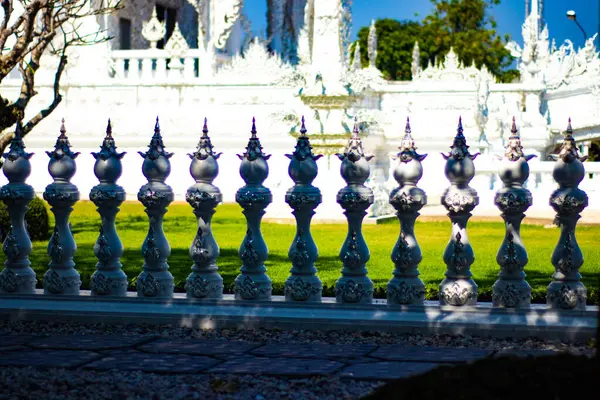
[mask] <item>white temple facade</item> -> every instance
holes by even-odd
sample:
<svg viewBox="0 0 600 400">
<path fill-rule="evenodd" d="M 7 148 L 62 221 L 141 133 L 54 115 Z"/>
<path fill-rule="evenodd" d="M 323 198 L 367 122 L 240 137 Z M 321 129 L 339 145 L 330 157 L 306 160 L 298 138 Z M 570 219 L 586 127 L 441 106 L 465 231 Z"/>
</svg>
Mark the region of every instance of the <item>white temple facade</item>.
<svg viewBox="0 0 600 400">
<path fill-rule="evenodd" d="M 59 107 L 25 138 L 26 146 L 37 154 L 32 159 L 34 173 L 29 181 L 39 193 L 51 181 L 43 151 L 53 147 L 63 116 L 73 148 L 82 152 L 74 180 L 84 197 L 95 183 L 91 178 L 94 160 L 90 154 L 101 144 L 107 119 L 111 118 L 116 143 L 126 154 L 124 173 L 120 181 L 133 201 L 144 180 L 137 151 L 147 147 L 158 114 L 166 146 L 173 152 L 171 177 L 167 180 L 181 201 L 193 180 L 188 174 L 189 157 L 199 138 L 203 117 L 207 117 L 214 146 L 224 153 L 220 160 L 221 173 L 214 183 L 221 188 L 225 201 L 233 201 L 236 189 L 244 184 L 238 174 L 239 161 L 235 154 L 242 152 L 247 142 L 252 117 L 256 117 L 259 138 L 270 157 L 271 174 L 265 184 L 273 190 L 275 201 L 267 210 L 267 218 L 291 218 L 291 210 L 283 201 L 285 192 L 293 183 L 287 175 L 288 159 L 283 155 L 293 150 L 300 117 L 304 114 L 314 150 L 327 155 L 319 163 L 320 172 L 315 184 L 323 190 L 323 204 L 317 208 L 317 218 L 327 219 L 343 217 L 334 195 L 344 184 L 339 174 L 339 160 L 333 156 L 346 142 L 355 116 L 359 120 L 367 151 L 375 154 L 370 182 L 379 198 L 371 213 L 379 216 L 389 212 L 385 198 L 395 183 L 390 175 L 389 154 L 394 153 L 403 134 L 406 117 L 410 117 L 413 134 L 420 152 L 430 154 L 423 163 L 425 173 L 420 185 L 428 193 L 429 203 L 435 205 L 446 185 L 441 152 L 449 150 L 460 115 L 471 151 L 483 153 L 476 160 L 477 175 L 472 183 L 482 200 L 474 213 L 499 214 L 493 203 L 493 194 L 502 185 L 496 176 L 496 155 L 502 155 L 513 115 L 516 119 L 526 152 L 539 157 L 530 162 L 532 172 L 528 185 L 535 198 L 530 214 L 549 215 L 548 197 L 556 186 L 551 177 L 552 164 L 547 157 L 561 140 L 568 118 L 572 118 L 575 137 L 584 155 L 591 142 L 600 139 L 600 57 L 592 36 L 581 50 L 568 41 L 558 46 L 551 40 L 548 27 L 540 25 L 541 0 L 532 0 L 522 29 L 523 45 L 509 44 L 508 48 L 517 59 L 522 81 L 503 85 L 484 68 L 465 66 L 451 49 L 440 64 L 422 68 L 413 62 L 413 81 L 385 82 L 375 66 L 376 44 L 369 40 L 369 65 L 348 61 L 351 0 L 268 0 L 266 40 L 252 38 L 250 22 L 243 12 L 244 0 L 125 0 L 125 7 L 111 15 L 88 20 L 84 29 L 104 29 L 115 38 L 103 44 L 73 49 L 62 84 L 63 100 Z M 35 77 L 39 95 L 32 99 L 27 111 L 32 114 L 47 104 L 52 95 L 53 71 L 50 56 Z M 590 209 L 600 209 L 600 170 L 595 163 L 585 163 L 588 174 L 581 187 L 590 195 Z M 18 96 L 20 85 L 18 75 L 3 82 L 0 90 L 9 99 Z"/>
</svg>

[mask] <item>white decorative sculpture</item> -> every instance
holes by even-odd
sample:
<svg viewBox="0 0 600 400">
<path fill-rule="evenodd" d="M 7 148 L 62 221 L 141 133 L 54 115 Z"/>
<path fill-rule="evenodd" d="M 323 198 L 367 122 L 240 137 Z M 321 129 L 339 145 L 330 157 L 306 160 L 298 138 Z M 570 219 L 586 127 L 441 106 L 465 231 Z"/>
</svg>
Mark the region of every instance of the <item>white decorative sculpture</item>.
<svg viewBox="0 0 600 400">
<path fill-rule="evenodd" d="M 227 43 L 229 37 L 235 24 L 240 17 L 243 6 L 243 0 L 219 0 L 212 3 L 214 14 L 214 18 L 212 18 L 212 34 L 211 39 L 216 49 L 224 49 Z"/>
<path fill-rule="evenodd" d="M 360 50 L 360 44 L 357 40 L 353 55 L 353 59 L 351 67 L 351 71 L 357 71 L 362 70 L 362 64 Z"/>
<path fill-rule="evenodd" d="M 176 23 L 173 32 L 170 37 L 165 46 L 165 50 L 168 51 L 170 56 L 177 59 L 183 57 L 185 53 L 189 48 L 189 46 L 186 40 L 180 31 L 178 23 Z M 173 62 L 171 60 L 171 65 Z"/>
<path fill-rule="evenodd" d="M 418 42 L 416 40 L 413 49 L 412 57 L 411 72 L 413 80 L 417 77 L 418 77 L 422 70 L 420 62 L 420 52 Z"/>
<path fill-rule="evenodd" d="M 368 53 L 369 63 L 371 67 L 376 67 L 377 51 L 377 45 L 378 45 L 375 25 L 375 21 L 373 19 L 369 30 L 368 41 Z"/>
<path fill-rule="evenodd" d="M 150 47 L 155 49 L 158 41 L 164 38 L 166 31 L 166 27 L 164 23 L 159 21 L 157 17 L 156 8 L 154 8 L 152 14 L 151 19 L 148 21 L 143 23 L 142 34 L 143 37 L 150 42 Z"/>
</svg>

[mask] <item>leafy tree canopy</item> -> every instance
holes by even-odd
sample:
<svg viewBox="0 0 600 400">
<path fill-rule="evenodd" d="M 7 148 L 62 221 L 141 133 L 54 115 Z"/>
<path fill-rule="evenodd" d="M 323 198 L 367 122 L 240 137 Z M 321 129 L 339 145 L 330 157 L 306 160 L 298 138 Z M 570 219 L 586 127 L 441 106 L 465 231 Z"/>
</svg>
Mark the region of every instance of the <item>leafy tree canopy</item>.
<svg viewBox="0 0 600 400">
<path fill-rule="evenodd" d="M 504 47 L 510 38 L 508 34 L 502 38 L 497 35 L 495 19 L 488 13 L 491 7 L 500 3 L 500 0 L 430 0 L 434 5 L 434 11 L 420 22 L 414 21 L 399 21 L 387 18 L 377 20 L 375 24 L 378 41 L 378 53 L 376 65 L 388 80 L 411 80 L 411 66 L 414 43 L 418 40 L 420 51 L 420 62 L 423 69 L 430 62 L 441 61 L 452 47 L 464 64 L 469 66 L 473 61 L 478 68 L 484 65 L 504 82 L 510 82 L 519 75 L 517 70 L 506 70 L 513 60 L 508 50 Z M 358 34 L 363 65 L 367 64 L 367 56 L 369 27 L 362 27 Z"/>
</svg>

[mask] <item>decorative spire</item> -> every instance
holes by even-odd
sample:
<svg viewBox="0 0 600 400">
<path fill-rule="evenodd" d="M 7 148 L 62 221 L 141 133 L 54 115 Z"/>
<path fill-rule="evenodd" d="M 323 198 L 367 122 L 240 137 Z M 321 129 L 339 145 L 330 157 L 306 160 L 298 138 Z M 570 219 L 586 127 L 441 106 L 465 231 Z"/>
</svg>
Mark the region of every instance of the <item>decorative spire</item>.
<svg viewBox="0 0 600 400">
<path fill-rule="evenodd" d="M 359 127 L 356 115 L 354 118 L 354 124 L 352 134 L 352 139 L 359 140 L 360 140 L 359 133 Z"/>
<path fill-rule="evenodd" d="M 204 123 L 201 136 L 198 144 L 196 152 L 187 155 L 191 158 L 195 158 L 199 160 L 203 160 L 211 156 L 215 159 L 218 159 L 222 153 L 215 153 L 213 150 L 213 146 L 210 138 L 208 135 L 207 118 L 204 118 Z"/>
<path fill-rule="evenodd" d="M 15 133 L 13 138 L 10 143 L 9 152 L 2 154 L 5 158 L 11 161 L 16 161 L 20 156 L 28 160 L 29 160 L 34 153 L 28 153 L 24 151 L 25 147 L 24 143 L 22 139 L 22 123 L 19 119 L 16 124 Z"/>
<path fill-rule="evenodd" d="M 302 161 L 308 158 L 312 158 L 314 161 L 322 157 L 322 155 L 314 155 L 312 152 L 312 147 L 310 144 L 308 136 L 306 135 L 307 131 L 305 124 L 305 119 L 302 115 L 301 121 L 300 136 L 298 137 L 294 152 L 291 154 L 286 154 L 285 156 L 290 159 L 294 158 L 298 160 L 298 161 Z"/>
<path fill-rule="evenodd" d="M 169 158 L 173 156 L 173 153 L 166 153 L 165 148 L 161 134 L 159 123 L 159 119 L 157 115 L 154 131 L 154 134 L 151 140 L 149 145 L 149 149 L 146 153 L 139 151 L 138 153 L 144 158 L 148 158 L 152 160 L 155 160 L 162 156 Z"/>
<path fill-rule="evenodd" d="M 376 68 L 377 51 L 378 43 L 376 29 L 374 20 L 373 19 L 369 30 L 368 39 L 368 55 L 370 67 Z"/>
<path fill-rule="evenodd" d="M 300 132 L 301 136 L 306 136 L 307 130 L 305 126 L 305 118 L 303 115 L 301 118 L 301 125 Z"/>
<path fill-rule="evenodd" d="M 403 138 L 399 147 L 400 151 L 397 155 L 392 158 L 396 159 L 400 159 L 400 161 L 406 163 L 414 159 L 420 161 L 424 160 L 427 155 L 421 155 L 417 154 L 416 149 L 415 142 L 413 138 L 411 133 L 411 129 L 409 117 L 407 119 L 405 130 L 405 134 Z"/>
<path fill-rule="evenodd" d="M 568 121 L 568 125 L 566 130 L 564 140 L 557 158 L 559 158 L 566 163 L 569 163 L 575 160 L 583 161 L 587 160 L 588 156 L 584 156 L 580 157 L 578 151 L 575 141 L 572 135 L 573 133 L 573 129 L 571 123 L 571 118 L 569 117 Z"/>
<path fill-rule="evenodd" d="M 524 154 L 520 136 L 519 135 L 517 130 L 515 117 L 513 116 L 512 120 L 511 135 L 508 139 L 508 145 L 506 146 L 504 155 L 508 160 L 512 161 L 516 161 L 523 157 L 528 161 L 536 155 L 526 155 Z"/>
<path fill-rule="evenodd" d="M 121 160 L 126 153 L 124 152 L 119 154 L 116 150 L 116 145 L 114 139 L 112 135 L 112 128 L 110 119 L 109 118 L 106 130 L 106 135 L 100 148 L 100 152 L 94 153 L 96 152 L 91 152 L 95 159 L 99 158 L 103 160 L 107 160 L 109 158 L 114 156 Z"/>
<path fill-rule="evenodd" d="M 252 125 L 251 132 L 252 136 L 251 137 L 255 139 L 258 137 L 256 135 L 257 133 L 255 121 L 255 117 L 253 117 L 252 121 Z"/>
<path fill-rule="evenodd" d="M 375 156 L 371 155 L 365 155 L 362 145 L 362 142 L 359 135 L 359 127 L 356 115 L 354 121 L 354 125 L 351 138 L 350 138 L 348 146 L 345 149 L 343 154 L 338 153 L 337 156 L 342 161 L 346 158 L 353 162 L 360 160 L 363 156 L 367 161 L 371 160 Z"/>
<path fill-rule="evenodd" d="M 412 79 L 414 80 L 418 77 L 421 72 L 420 53 L 419 44 L 418 46 L 418 41 L 415 41 L 414 48 L 413 46 L 412 58 L 411 71 Z"/>
<path fill-rule="evenodd" d="M 463 133 L 464 132 L 462 124 L 462 118 L 460 115 L 457 129 L 457 133 L 454 139 L 453 145 L 451 147 L 451 152 L 447 155 L 442 153 L 442 155 L 446 160 L 450 158 L 457 160 L 461 160 L 468 156 L 473 160 L 481 153 L 477 153 L 473 155 L 469 153 L 469 147 L 466 143 L 466 139 Z"/>
<path fill-rule="evenodd" d="M 256 122 L 253 116 L 252 122 L 251 137 L 246 148 L 246 151 L 242 154 L 237 155 L 241 160 L 246 159 L 249 161 L 253 161 L 261 157 L 267 160 L 272 156 L 268 155 L 262 152 L 262 146 L 257 135 Z"/>
<path fill-rule="evenodd" d="M 57 159 L 61 159 L 65 156 L 68 156 L 74 159 L 81 153 L 76 151 L 75 153 L 70 150 L 71 145 L 66 134 L 65 122 L 64 117 L 61 121 L 60 134 L 56 141 L 55 148 L 52 152 L 46 151 L 46 153 L 50 158 Z"/>
<path fill-rule="evenodd" d="M 351 68 L 351 70 L 356 71 L 362 70 L 362 63 L 360 49 L 360 43 L 357 41 L 355 46 Z"/>
</svg>

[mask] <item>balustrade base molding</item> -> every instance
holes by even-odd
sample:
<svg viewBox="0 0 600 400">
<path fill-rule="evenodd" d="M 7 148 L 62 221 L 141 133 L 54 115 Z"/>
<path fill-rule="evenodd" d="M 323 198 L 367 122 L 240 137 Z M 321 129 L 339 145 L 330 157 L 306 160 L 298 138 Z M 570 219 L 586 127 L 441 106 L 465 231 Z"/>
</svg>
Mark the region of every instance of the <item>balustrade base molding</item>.
<svg viewBox="0 0 600 400">
<path fill-rule="evenodd" d="M 516 309 L 496 308 L 487 302 L 479 302 L 477 306 L 465 306 L 461 307 L 443 306 L 433 301 L 425 301 L 424 305 L 388 306 L 387 301 L 376 299 L 372 304 L 337 304 L 335 298 L 323 298 L 321 303 L 285 301 L 284 296 L 273 296 L 271 301 L 237 302 L 231 294 L 224 295 L 222 299 L 187 299 L 185 293 L 175 293 L 171 299 L 145 298 L 139 297 L 133 292 L 128 292 L 126 297 L 108 296 L 92 296 L 90 291 L 82 290 L 79 296 L 43 294 L 43 289 L 36 289 L 36 294 L 0 294 L 0 321 L 39 321 L 95 323 L 135 323 L 168 324 L 185 327 L 209 329 L 220 328 L 273 328 L 315 330 L 343 329 L 348 330 L 373 330 L 401 333 L 469 335 L 473 336 L 516 339 L 530 337 L 566 341 L 586 341 L 594 337 L 597 324 L 598 306 L 588 306 L 581 310 L 566 310 L 554 309 L 544 304 L 533 304 L 528 308 Z"/>
</svg>

